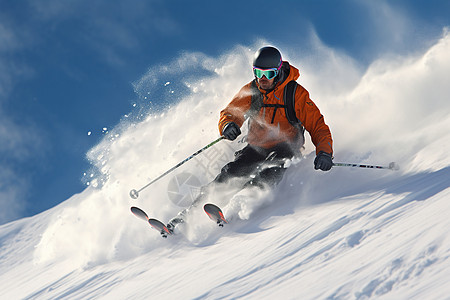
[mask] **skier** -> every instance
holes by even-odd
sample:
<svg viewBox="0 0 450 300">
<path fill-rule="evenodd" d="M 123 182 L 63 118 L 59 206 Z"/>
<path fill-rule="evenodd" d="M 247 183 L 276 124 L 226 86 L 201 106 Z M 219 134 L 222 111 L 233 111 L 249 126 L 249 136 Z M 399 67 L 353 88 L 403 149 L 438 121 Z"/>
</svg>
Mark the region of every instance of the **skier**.
<svg viewBox="0 0 450 300">
<path fill-rule="evenodd" d="M 324 122 L 324 118 L 315 104 L 310 98 L 307 90 L 296 82 L 299 77 L 299 70 L 282 59 L 280 52 L 275 47 L 264 47 L 256 51 L 253 62 L 253 68 L 254 80 L 243 87 L 220 114 L 219 125 L 219 132 L 228 140 L 235 140 L 241 133 L 240 129 L 246 119 L 249 119 L 248 126 L 247 146 L 235 153 L 235 159 L 223 167 L 219 175 L 207 187 L 203 188 L 201 194 L 193 203 L 191 207 L 195 206 L 208 194 L 207 189 L 221 183 L 225 183 L 234 178 L 244 178 L 244 186 L 274 186 L 281 180 L 286 169 L 285 162 L 301 152 L 304 142 L 304 129 L 308 131 L 316 148 L 316 157 L 314 161 L 315 170 L 329 171 L 332 166 L 332 137 L 329 128 Z M 169 222 L 167 226 L 172 232 L 176 225 L 183 222 L 185 215 L 189 209 L 185 209 Z M 292 98 L 293 102 L 289 105 L 285 98 L 289 97 L 289 92 L 285 92 L 285 88 L 290 81 L 295 81 L 295 88 Z"/>
</svg>

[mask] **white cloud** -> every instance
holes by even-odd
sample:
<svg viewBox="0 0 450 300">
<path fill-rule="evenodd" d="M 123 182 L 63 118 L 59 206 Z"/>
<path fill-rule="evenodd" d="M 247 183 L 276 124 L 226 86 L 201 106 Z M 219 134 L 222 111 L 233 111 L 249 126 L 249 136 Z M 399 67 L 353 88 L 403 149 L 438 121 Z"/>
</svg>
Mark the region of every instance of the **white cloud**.
<svg viewBox="0 0 450 300">
<path fill-rule="evenodd" d="M 439 37 L 439 33 L 432 20 L 423 19 L 412 16 L 407 9 L 408 5 L 403 7 L 400 3 L 395 3 L 383 0 L 379 1 L 358 1 L 359 4 L 365 7 L 369 13 L 370 19 L 369 25 L 371 30 L 368 37 L 370 42 L 371 49 L 367 49 L 367 51 L 373 51 L 373 53 L 377 53 L 376 57 L 386 57 L 390 54 L 395 55 L 402 53 L 417 54 L 424 51 L 432 45 L 435 39 Z"/>
<path fill-rule="evenodd" d="M 7 27 L 4 23 L 0 23 L 0 224 L 14 219 L 19 216 L 25 210 L 25 198 L 28 191 L 28 180 L 27 175 L 23 174 L 18 170 L 17 166 L 25 163 L 33 156 L 40 153 L 43 145 L 36 128 L 28 125 L 26 121 L 19 124 L 4 109 L 5 104 L 17 81 L 29 76 L 31 72 L 29 68 L 10 59 L 10 53 L 21 48 L 21 44 L 17 35 L 14 31 Z"/>
<path fill-rule="evenodd" d="M 125 2 L 110 3 L 109 1 L 98 1 L 94 2 L 86 0 L 68 1 L 46 0 L 31 1 L 31 7 L 34 13 L 33 17 L 35 22 L 40 26 L 47 24 L 62 26 L 73 21 L 77 22 L 76 39 L 80 44 L 97 52 L 99 59 L 112 66 L 123 67 L 125 62 L 122 51 L 139 48 L 142 43 L 146 43 L 155 36 L 155 40 L 158 35 L 173 35 L 177 33 L 179 26 L 160 1 L 146 1 L 132 0 Z M 145 42 L 138 36 L 146 33 Z"/>
<path fill-rule="evenodd" d="M 18 47 L 18 43 L 15 35 L 13 31 L 8 28 L 5 24 L 0 23 L 0 106 L 2 102 L 2 99 L 8 94 L 11 89 L 12 82 L 12 78 L 14 71 L 10 68 L 11 63 L 6 55 L 10 52 Z"/>
<path fill-rule="evenodd" d="M 22 178 L 13 170 L 9 168 L 2 165 L 2 169 L 0 172 L 0 224 L 13 220 L 21 216 L 21 214 L 24 210 L 24 197 L 26 192 L 27 186 L 26 180 Z"/>
<path fill-rule="evenodd" d="M 0 105 L 0 224 L 13 220 L 20 216 L 26 208 L 26 198 L 28 194 L 30 174 L 23 173 L 23 169 L 27 169 L 26 165 L 35 160 L 42 155 L 43 143 L 37 129 L 30 126 L 22 125 L 15 122 L 6 114 L 2 110 Z"/>
<path fill-rule="evenodd" d="M 0 53 L 5 52 L 3 51 L 8 51 L 12 50 L 17 47 L 18 42 L 13 32 L 7 28 L 4 24 L 0 23 Z"/>
</svg>

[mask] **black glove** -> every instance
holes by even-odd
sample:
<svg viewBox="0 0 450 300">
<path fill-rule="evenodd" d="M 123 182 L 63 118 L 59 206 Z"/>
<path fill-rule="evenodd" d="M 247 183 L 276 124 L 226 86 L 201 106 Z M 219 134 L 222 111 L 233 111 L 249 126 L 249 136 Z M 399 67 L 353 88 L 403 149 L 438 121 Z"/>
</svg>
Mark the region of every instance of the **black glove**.
<svg viewBox="0 0 450 300">
<path fill-rule="evenodd" d="M 223 135 L 226 139 L 231 140 L 235 140 L 241 133 L 241 131 L 239 127 L 236 123 L 232 122 L 229 122 L 225 127 L 223 131 Z"/>
<path fill-rule="evenodd" d="M 317 155 L 314 161 L 314 166 L 317 171 L 319 169 L 323 171 L 328 171 L 332 168 L 333 164 L 332 159 L 332 155 L 323 151 L 320 151 Z"/>
</svg>

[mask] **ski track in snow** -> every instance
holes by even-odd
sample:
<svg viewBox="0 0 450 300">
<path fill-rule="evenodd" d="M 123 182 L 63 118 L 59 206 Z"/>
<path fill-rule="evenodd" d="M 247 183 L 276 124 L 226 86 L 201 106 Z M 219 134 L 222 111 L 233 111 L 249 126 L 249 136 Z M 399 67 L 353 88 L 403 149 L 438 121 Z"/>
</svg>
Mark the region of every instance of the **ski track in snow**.
<svg viewBox="0 0 450 300">
<path fill-rule="evenodd" d="M 151 114 L 135 124 L 123 123 L 110 132 L 114 139 L 106 139 L 87 154 L 99 170 L 98 183 L 105 178 L 104 186 L 91 187 L 44 213 L 0 226 L 0 299 L 144 299 L 269 299 L 449 299 L 450 257 L 450 217 L 450 163 L 445 150 L 450 146 L 450 106 L 449 101 L 450 38 L 448 33 L 423 55 L 395 62 L 379 60 L 370 67 L 357 85 L 339 95 L 342 101 L 330 97 L 330 91 L 319 89 L 321 80 L 311 77 L 303 79 L 331 124 L 335 143 L 335 161 L 345 160 L 366 163 L 395 160 L 402 166 L 399 172 L 336 167 L 328 173 L 314 171 L 312 167 L 314 156 L 309 145 L 303 159 L 293 164 L 278 187 L 270 192 L 243 191 L 235 196 L 212 196 L 209 201 L 219 204 L 232 222 L 223 228 L 216 227 L 200 209 L 193 212 L 179 236 L 163 239 L 147 224 L 131 215 L 129 206 L 140 206 L 152 217 L 166 221 L 181 209 L 166 199 L 170 175 L 141 193 L 138 201 L 128 198 L 129 189 L 141 186 L 217 137 L 215 117 L 231 96 L 230 92 L 247 81 L 243 68 L 251 53 L 240 47 L 218 59 L 204 57 L 205 65 L 214 75 L 189 84 L 192 94 L 161 114 Z M 231 159 L 233 151 L 243 146 L 239 143 L 222 142 L 184 166 L 181 171 L 190 172 L 204 183 L 219 171 L 221 163 L 204 166 L 218 152 L 224 161 Z M 379 86 L 386 91 L 378 104 L 390 107 L 391 111 L 380 111 L 371 103 Z M 405 82 L 417 89 L 414 97 L 405 88 Z M 425 97 L 430 90 L 446 99 Z M 189 55 L 184 55 L 185 64 L 180 67 L 189 69 Z M 136 90 L 145 90 L 145 76 Z M 312 73 L 307 62 L 303 66 L 306 74 Z M 178 128 L 190 128 L 187 135 Z M 380 122 L 388 129 L 380 129 Z"/>
</svg>

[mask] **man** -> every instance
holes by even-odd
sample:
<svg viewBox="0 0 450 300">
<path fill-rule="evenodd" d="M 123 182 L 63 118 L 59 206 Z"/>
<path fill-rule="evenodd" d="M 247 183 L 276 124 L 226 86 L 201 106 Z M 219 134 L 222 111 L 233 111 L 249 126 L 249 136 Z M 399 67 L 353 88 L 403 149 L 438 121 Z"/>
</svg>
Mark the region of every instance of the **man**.
<svg viewBox="0 0 450 300">
<path fill-rule="evenodd" d="M 284 107 L 284 88 L 290 81 L 299 79 L 299 71 L 287 62 L 283 62 L 280 52 L 275 47 L 263 47 L 256 52 L 253 62 L 253 72 L 256 79 L 244 86 L 221 113 L 219 123 L 219 130 L 226 139 L 235 140 L 241 133 L 240 128 L 247 117 L 249 118 L 248 145 L 237 156 L 234 162 L 229 163 L 215 180 L 221 182 L 233 176 L 244 176 L 248 174 L 248 163 L 257 164 L 266 160 L 268 155 L 272 153 L 272 159 L 280 160 L 292 158 L 298 152 L 303 145 L 303 128 L 309 132 L 313 143 L 316 147 L 316 158 L 314 162 L 315 169 L 326 171 L 330 170 L 332 166 L 332 139 L 330 131 L 319 110 L 310 98 L 306 89 L 297 84 L 294 100 L 295 115 L 302 125 L 296 127 L 288 121 Z M 260 174 L 272 184 L 283 176 L 278 175 L 274 178 L 269 175 Z M 255 104 L 258 99 L 261 103 Z M 278 174 L 283 172 L 283 167 Z"/>
<path fill-rule="evenodd" d="M 324 123 L 324 118 L 315 104 L 309 97 L 308 91 L 300 85 L 295 83 L 296 88 L 293 97 L 292 112 L 297 120 L 297 124 L 288 119 L 288 110 L 285 97 L 285 87 L 291 81 L 297 80 L 299 76 L 299 70 L 282 59 L 280 52 L 275 47 L 264 47 L 256 51 L 253 62 L 253 72 L 255 77 L 253 81 L 244 86 L 220 114 L 219 131 L 227 140 L 235 140 L 241 133 L 240 128 L 248 118 L 248 127 L 247 146 L 235 153 L 235 160 L 224 166 L 219 174 L 210 185 L 204 188 L 199 198 L 195 200 L 192 206 L 196 206 L 207 194 L 207 189 L 215 185 L 227 182 L 231 179 L 241 178 L 243 183 L 242 187 L 249 186 L 263 187 L 267 185 L 271 186 L 275 185 L 281 180 L 286 169 L 284 165 L 287 159 L 293 158 L 304 145 L 304 130 L 308 131 L 316 148 L 316 157 L 314 161 L 315 170 L 329 171 L 332 166 L 332 137 L 328 126 Z M 169 222 L 168 227 L 171 231 L 177 224 L 183 222 L 183 218 L 188 210 L 184 210 L 176 217 Z"/>
</svg>

